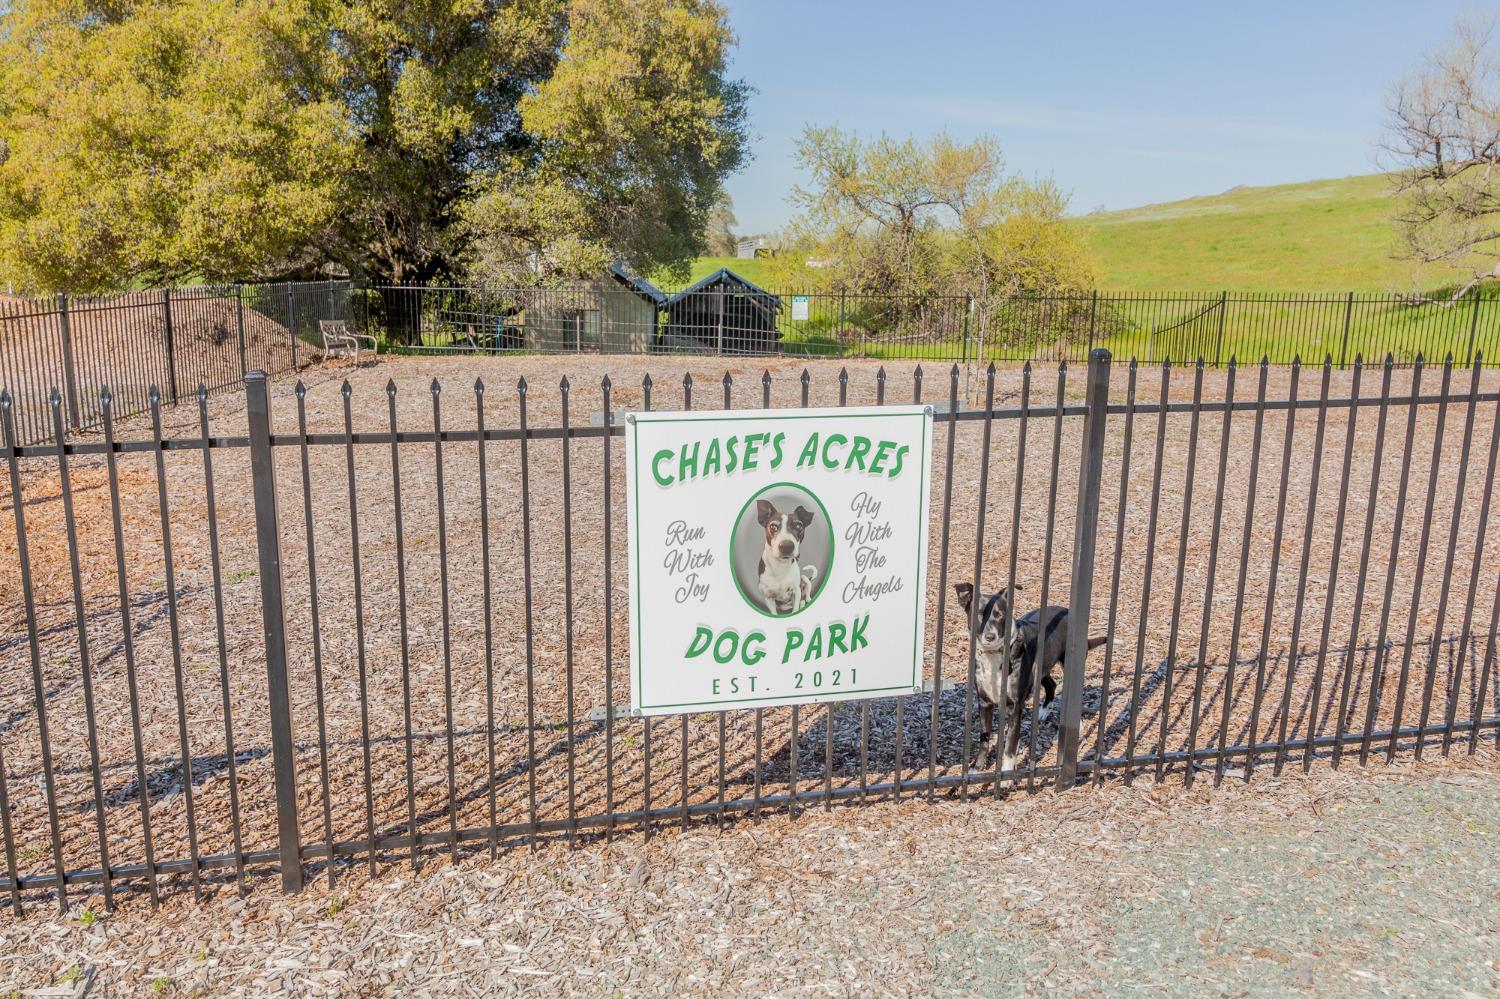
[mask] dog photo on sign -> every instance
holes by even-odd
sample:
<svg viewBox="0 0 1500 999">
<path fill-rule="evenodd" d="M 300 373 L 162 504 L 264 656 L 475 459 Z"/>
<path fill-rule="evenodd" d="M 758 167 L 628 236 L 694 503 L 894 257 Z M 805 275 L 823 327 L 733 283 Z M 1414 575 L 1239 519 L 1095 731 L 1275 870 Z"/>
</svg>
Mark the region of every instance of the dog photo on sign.
<svg viewBox="0 0 1500 999">
<path fill-rule="evenodd" d="M 832 527 L 820 501 L 803 487 L 787 483 L 769 487 L 756 494 L 745 506 L 734 529 L 734 575 L 742 593 L 752 606 L 766 614 L 780 616 L 795 614 L 811 604 L 822 589 L 832 554 Z"/>
</svg>

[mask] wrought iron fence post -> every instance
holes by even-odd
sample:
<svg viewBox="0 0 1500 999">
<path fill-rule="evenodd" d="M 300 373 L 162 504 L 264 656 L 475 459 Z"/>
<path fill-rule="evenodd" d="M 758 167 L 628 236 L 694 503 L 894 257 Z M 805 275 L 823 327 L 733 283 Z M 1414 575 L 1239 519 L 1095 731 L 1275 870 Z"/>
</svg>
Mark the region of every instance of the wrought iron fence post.
<svg viewBox="0 0 1500 999">
<path fill-rule="evenodd" d="M 169 392 L 171 400 L 174 406 L 178 403 L 178 391 L 176 373 L 174 339 L 173 322 L 171 306 L 171 290 L 165 287 L 162 291 L 162 301 L 164 325 L 164 340 L 168 374 Z"/>
<path fill-rule="evenodd" d="M 256 368 L 245 379 L 253 495 L 257 543 L 272 750 L 276 790 L 278 839 L 282 885 L 286 893 L 299 892 L 303 885 L 296 794 L 295 751 L 290 704 L 277 504 L 269 406 L 267 372 Z"/>
<path fill-rule="evenodd" d="M 56 303 L 60 324 L 61 345 L 64 367 L 64 388 L 69 417 L 70 427 L 75 432 L 81 428 L 75 372 L 76 368 L 71 341 L 71 327 L 67 295 L 59 292 L 56 297 Z"/>
<path fill-rule="evenodd" d="M 295 325 L 293 285 L 288 281 L 286 288 L 287 314 L 287 325 L 290 337 L 290 359 L 292 371 L 297 369 L 297 335 Z"/>
<path fill-rule="evenodd" d="M 1354 293 L 1351 289 L 1347 296 L 1346 303 L 1346 310 L 1343 325 L 1339 366 L 1341 370 L 1346 367 L 1348 343 L 1352 316 L 1352 307 L 1354 299 Z"/>
<path fill-rule="evenodd" d="M 839 302 L 838 325 L 834 339 L 841 357 L 844 353 L 843 345 L 844 341 L 845 313 L 845 292 L 841 289 L 839 293 Z"/>
<path fill-rule="evenodd" d="M 1095 347 L 1096 325 L 1096 320 L 1098 296 L 1097 288 L 1091 292 L 1091 299 L 1088 330 L 1088 348 L 1091 355 Z"/>
<path fill-rule="evenodd" d="M 1471 312 L 1471 321 L 1465 362 L 1465 366 L 1471 366 L 1473 362 L 1477 328 L 1477 323 L 1480 306 L 1480 287 L 1477 283 L 1474 287 L 1473 306 Z"/>
<path fill-rule="evenodd" d="M 1227 308 L 1227 291 L 1221 291 L 1218 307 L 1219 317 L 1216 341 L 1214 365 L 1216 368 L 1221 366 L 1222 347 L 1224 334 Z"/>
<path fill-rule="evenodd" d="M 1086 405 L 1076 518 L 1067 643 L 1065 654 L 1058 758 L 1060 765 L 1057 787 L 1059 791 L 1071 788 L 1076 782 L 1082 711 L 1082 698 L 1088 642 L 1094 565 L 1101 485 L 1111 360 L 1108 349 L 1099 348 L 1091 352 L 1086 380 Z"/>
<path fill-rule="evenodd" d="M 243 285 L 236 285 L 236 294 L 237 325 L 238 347 L 242 382 L 248 373 L 247 364 L 244 318 Z"/>
</svg>

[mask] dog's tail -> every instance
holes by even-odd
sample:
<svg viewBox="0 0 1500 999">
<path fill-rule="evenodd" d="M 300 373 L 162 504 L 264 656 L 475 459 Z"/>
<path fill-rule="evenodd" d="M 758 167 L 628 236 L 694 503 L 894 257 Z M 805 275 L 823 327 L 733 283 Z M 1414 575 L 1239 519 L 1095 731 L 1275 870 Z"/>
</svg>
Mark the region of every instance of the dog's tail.
<svg viewBox="0 0 1500 999">
<path fill-rule="evenodd" d="M 1087 645 L 1087 649 L 1091 650 L 1104 645 L 1109 641 L 1109 635 L 1099 635 L 1097 636 L 1091 636 L 1088 640 Z"/>
<path fill-rule="evenodd" d="M 815 565 L 808 564 L 801 567 L 801 572 L 810 584 L 816 581 L 819 570 Z"/>
</svg>

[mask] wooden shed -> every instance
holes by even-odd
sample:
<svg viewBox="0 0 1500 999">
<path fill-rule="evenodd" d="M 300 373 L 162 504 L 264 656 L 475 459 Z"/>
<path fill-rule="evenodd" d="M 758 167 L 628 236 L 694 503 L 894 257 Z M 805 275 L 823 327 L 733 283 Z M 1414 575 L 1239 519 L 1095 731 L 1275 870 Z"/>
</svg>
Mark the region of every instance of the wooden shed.
<svg viewBox="0 0 1500 999">
<path fill-rule="evenodd" d="M 550 351 L 579 351 L 617 353 L 645 353 L 657 339 L 659 312 L 668 297 L 647 280 L 630 274 L 618 263 L 600 277 L 563 288 L 541 289 L 528 293 L 524 322 L 524 344 L 527 349 Z"/>
<path fill-rule="evenodd" d="M 667 324 L 661 339 L 663 348 L 731 354 L 779 354 L 781 334 L 777 323 L 781 305 L 780 298 L 727 269 L 720 269 L 666 300 Z"/>
</svg>

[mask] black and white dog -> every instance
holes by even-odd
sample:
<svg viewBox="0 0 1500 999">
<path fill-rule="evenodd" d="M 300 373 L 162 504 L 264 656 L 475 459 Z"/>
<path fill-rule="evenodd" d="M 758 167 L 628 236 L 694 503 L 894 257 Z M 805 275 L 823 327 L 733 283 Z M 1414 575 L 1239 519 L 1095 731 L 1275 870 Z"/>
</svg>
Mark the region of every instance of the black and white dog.
<svg viewBox="0 0 1500 999">
<path fill-rule="evenodd" d="M 765 534 L 765 545 L 758 564 L 758 587 L 767 609 L 773 614 L 789 614 L 801 609 L 810 599 L 818 571 L 817 566 L 800 564 L 801 548 L 807 529 L 815 515 L 799 504 L 792 513 L 780 513 L 772 502 L 763 499 L 757 501 L 757 519 Z"/>
<path fill-rule="evenodd" d="M 968 583 L 957 583 L 954 588 L 965 617 L 972 621 L 976 663 L 976 680 L 981 708 L 981 741 L 974 765 L 981 768 L 994 751 L 993 720 L 995 706 L 1003 706 L 1004 748 L 1000 769 L 1007 771 L 1015 768 L 1021 716 L 1028 698 L 1034 698 L 1038 682 L 1043 690 L 1043 710 L 1055 699 L 1057 684 L 1051 675 L 1054 668 L 1065 663 L 1068 628 L 1068 609 L 1051 605 L 1012 619 L 1013 591 L 1009 585 L 985 597 L 977 614 L 972 613 L 973 587 Z M 1090 636 L 1086 647 L 1089 651 L 1106 643 L 1107 635 Z M 1079 696 L 1080 692 L 1070 692 L 1069 696 Z"/>
</svg>

